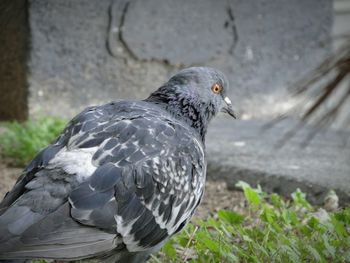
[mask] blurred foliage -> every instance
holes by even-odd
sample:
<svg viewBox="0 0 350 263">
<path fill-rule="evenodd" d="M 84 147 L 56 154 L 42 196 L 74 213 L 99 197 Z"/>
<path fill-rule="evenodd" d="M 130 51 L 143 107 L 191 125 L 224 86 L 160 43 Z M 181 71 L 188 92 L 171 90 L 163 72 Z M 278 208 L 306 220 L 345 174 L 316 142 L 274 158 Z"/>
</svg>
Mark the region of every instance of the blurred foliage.
<svg viewBox="0 0 350 263">
<path fill-rule="evenodd" d="M 296 110 L 302 110 L 301 119 L 306 122 L 310 120 L 319 127 L 330 126 L 342 115 L 342 111 L 347 110 L 346 104 L 350 104 L 350 39 L 348 39 L 342 47 L 337 50 L 321 63 L 316 69 L 312 71 L 306 76 L 300 80 L 291 88 L 295 96 L 305 95 L 306 99 L 296 106 Z M 347 113 L 345 118 L 341 120 L 342 126 L 345 128 L 350 128 L 350 117 Z"/>
<path fill-rule="evenodd" d="M 4 130 L 0 135 L 0 153 L 3 158 L 7 158 L 12 165 L 23 166 L 29 162 L 39 151 L 53 141 L 63 129 L 67 121 L 58 118 L 46 117 L 41 118 L 29 120 L 23 123 L 14 122 L 4 123 L 0 126 L 4 128 Z"/>
<path fill-rule="evenodd" d="M 302 78 L 293 84 L 290 88 L 291 95 L 299 101 L 295 106 L 277 118 L 266 125 L 265 128 L 269 128 L 291 115 L 299 116 L 301 121 L 296 125 L 284 134 L 282 139 L 277 142 L 279 146 L 284 145 L 284 143 L 302 129 L 307 123 L 312 124 L 315 128 L 307 134 L 301 145 L 306 146 L 322 129 L 332 127 L 341 130 L 350 131 L 350 116 L 349 112 L 350 104 L 350 37 L 344 44 L 344 45 L 334 52 L 327 58 L 315 69 L 311 71 Z M 345 146 L 350 140 L 349 133 L 343 134 Z"/>
<path fill-rule="evenodd" d="M 324 210 L 323 216 L 318 215 L 318 210 L 307 202 L 306 195 L 299 190 L 292 194 L 291 200 L 284 200 L 277 194 L 267 194 L 259 188 L 254 189 L 244 182 L 239 182 L 238 186 L 242 188 L 246 199 L 248 213 L 244 216 L 233 211 L 219 210 L 216 217 L 205 220 L 199 220 L 192 224 L 188 224 L 182 232 L 170 239 L 158 254 L 152 257 L 151 262 L 289 262 L 350 262 L 350 212 L 349 208 L 332 213 L 328 213 Z"/>
</svg>

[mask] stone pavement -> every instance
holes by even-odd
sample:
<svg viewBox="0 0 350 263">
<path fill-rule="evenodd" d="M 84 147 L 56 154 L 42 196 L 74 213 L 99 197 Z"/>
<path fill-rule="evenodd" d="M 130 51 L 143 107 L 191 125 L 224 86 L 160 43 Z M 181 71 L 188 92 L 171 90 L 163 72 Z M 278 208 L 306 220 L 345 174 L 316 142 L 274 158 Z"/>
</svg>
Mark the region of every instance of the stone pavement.
<svg viewBox="0 0 350 263">
<path fill-rule="evenodd" d="M 304 142 L 308 134 L 314 130 L 310 127 L 306 127 L 300 130 L 295 136 L 291 138 L 281 147 L 277 147 L 278 143 L 289 130 L 295 126 L 296 122 L 290 119 L 281 122 L 267 130 L 262 129 L 267 122 L 259 121 L 248 121 L 225 119 L 214 120 L 210 127 L 207 138 L 208 172 L 209 180 L 224 179 L 229 187 L 233 187 L 238 180 L 243 180 L 253 185 L 260 184 L 265 190 L 276 192 L 288 197 L 297 187 L 309 194 L 308 198 L 311 202 L 320 204 L 329 189 L 334 189 L 342 202 L 350 203 L 350 133 L 339 134 L 333 131 L 319 132 L 307 146 Z"/>
</svg>

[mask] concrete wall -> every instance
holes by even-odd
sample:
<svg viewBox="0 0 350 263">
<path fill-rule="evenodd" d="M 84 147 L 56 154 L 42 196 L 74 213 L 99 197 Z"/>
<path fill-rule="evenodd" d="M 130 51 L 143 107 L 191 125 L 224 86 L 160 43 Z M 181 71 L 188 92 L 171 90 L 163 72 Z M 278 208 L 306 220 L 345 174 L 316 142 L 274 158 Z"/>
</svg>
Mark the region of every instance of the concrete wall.
<svg viewBox="0 0 350 263">
<path fill-rule="evenodd" d="M 144 98 L 180 68 L 193 65 L 204 65 L 217 67 L 227 74 L 232 88 L 230 94 L 236 107 L 245 118 L 255 117 L 259 118 L 274 115 L 289 103 L 285 93 L 287 84 L 306 73 L 321 61 L 330 50 L 330 35 L 332 23 L 332 0 L 263 0 L 259 1 L 217 0 L 176 0 L 95 0 L 30 0 L 30 13 L 31 45 L 29 66 L 30 100 L 31 114 L 48 114 L 69 117 L 91 104 L 97 104 L 120 98 L 139 99 Z"/>
<path fill-rule="evenodd" d="M 334 51 L 335 50 L 345 44 L 346 42 L 350 37 L 350 0 L 334 0 L 333 4 L 334 12 L 334 21 L 332 29 L 333 47 Z"/>
</svg>

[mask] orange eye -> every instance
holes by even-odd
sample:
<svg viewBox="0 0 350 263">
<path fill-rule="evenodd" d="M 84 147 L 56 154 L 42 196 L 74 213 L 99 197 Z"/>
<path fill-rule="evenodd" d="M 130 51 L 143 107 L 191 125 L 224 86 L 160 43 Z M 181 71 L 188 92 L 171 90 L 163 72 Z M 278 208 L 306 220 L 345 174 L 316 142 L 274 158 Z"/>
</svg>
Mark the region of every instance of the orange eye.
<svg viewBox="0 0 350 263">
<path fill-rule="evenodd" d="M 221 86 L 218 84 L 214 84 L 211 89 L 213 92 L 217 94 L 218 93 L 221 91 Z"/>
</svg>

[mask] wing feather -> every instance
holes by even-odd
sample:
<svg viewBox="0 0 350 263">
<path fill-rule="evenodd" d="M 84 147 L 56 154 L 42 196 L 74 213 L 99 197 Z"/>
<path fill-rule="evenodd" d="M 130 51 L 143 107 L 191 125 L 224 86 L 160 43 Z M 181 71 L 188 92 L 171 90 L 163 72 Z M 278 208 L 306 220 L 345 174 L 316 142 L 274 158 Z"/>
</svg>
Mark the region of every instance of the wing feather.
<svg viewBox="0 0 350 263">
<path fill-rule="evenodd" d="M 0 259 L 27 258 L 41 258 L 64 259 L 75 259 L 84 258 L 104 252 L 109 251 L 116 247 L 116 238 L 115 234 L 110 234 L 93 227 L 84 226 L 78 223 L 70 217 L 70 209 L 67 202 L 57 210 L 31 226 L 23 232 L 21 236 L 14 241 L 16 245 L 15 249 L 8 251 L 4 254 L 0 254 Z"/>
</svg>

